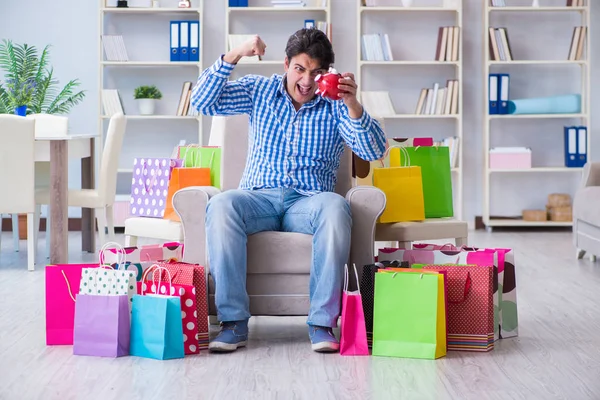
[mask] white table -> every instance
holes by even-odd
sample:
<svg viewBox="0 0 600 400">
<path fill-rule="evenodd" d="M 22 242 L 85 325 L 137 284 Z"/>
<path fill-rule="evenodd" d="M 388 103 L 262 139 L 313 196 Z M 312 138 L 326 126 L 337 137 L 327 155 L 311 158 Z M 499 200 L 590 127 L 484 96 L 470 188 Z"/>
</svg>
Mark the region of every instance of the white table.
<svg viewBox="0 0 600 400">
<path fill-rule="evenodd" d="M 50 264 L 63 264 L 68 262 L 68 158 L 81 158 L 81 182 L 82 188 L 94 188 L 94 167 L 95 139 L 99 135 L 93 134 L 70 134 L 72 135 L 42 136 L 36 136 L 35 158 L 36 162 L 50 162 L 50 214 L 51 218 L 50 239 Z M 94 209 L 82 209 L 82 250 L 95 252 L 95 222 Z"/>
</svg>

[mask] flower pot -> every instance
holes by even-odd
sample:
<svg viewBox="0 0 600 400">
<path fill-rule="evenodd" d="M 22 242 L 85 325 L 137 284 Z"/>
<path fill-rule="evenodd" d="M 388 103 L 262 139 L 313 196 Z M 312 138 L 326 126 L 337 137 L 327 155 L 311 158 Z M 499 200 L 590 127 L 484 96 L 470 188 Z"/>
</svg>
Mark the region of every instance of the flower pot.
<svg viewBox="0 0 600 400">
<path fill-rule="evenodd" d="M 22 105 L 24 106 L 19 106 L 16 108 L 15 109 L 15 114 L 21 116 L 26 116 L 27 109 L 27 105 Z"/>
<path fill-rule="evenodd" d="M 155 99 L 137 99 L 140 114 L 143 115 L 153 115 L 155 111 L 156 101 Z"/>
</svg>

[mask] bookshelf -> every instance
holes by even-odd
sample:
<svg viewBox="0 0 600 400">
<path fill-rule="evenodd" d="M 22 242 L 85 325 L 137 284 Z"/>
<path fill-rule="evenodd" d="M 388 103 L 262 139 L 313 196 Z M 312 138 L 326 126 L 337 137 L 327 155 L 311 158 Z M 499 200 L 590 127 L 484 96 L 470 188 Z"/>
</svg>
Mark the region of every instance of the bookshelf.
<svg viewBox="0 0 600 400">
<path fill-rule="evenodd" d="M 267 45 L 265 55 L 258 61 L 243 59 L 239 61 L 230 78 L 235 79 L 248 74 L 258 74 L 268 76 L 275 74 L 282 74 L 285 55 L 285 46 L 290 35 L 304 26 L 305 20 L 323 21 L 326 25 L 325 30 L 331 39 L 331 0 L 303 0 L 305 6 L 298 7 L 288 6 L 277 7 L 273 6 L 270 0 L 248 0 L 248 6 L 242 7 L 230 7 L 227 0 L 224 0 L 226 9 L 225 30 L 225 52 L 230 49 L 230 35 L 249 35 L 258 34 Z"/>
<path fill-rule="evenodd" d="M 356 80 L 359 87 L 361 101 L 371 114 L 382 123 L 387 137 L 433 137 L 437 142 L 449 137 L 456 138 L 454 149 L 456 156 L 452 167 L 454 218 L 463 219 L 463 105 L 462 83 L 463 65 L 463 20 L 462 1 L 434 0 L 417 0 L 408 8 L 393 0 L 357 0 L 357 57 Z M 441 109 L 425 112 L 424 106 L 419 106 L 420 93 L 425 89 L 446 89 L 446 93 L 452 93 L 446 86 L 449 80 L 455 80 L 456 97 L 452 102 L 452 109 L 448 98 L 448 110 L 444 111 L 446 99 L 442 98 Z M 379 107 L 365 105 L 365 92 L 389 92 L 388 106 L 384 112 L 378 112 Z M 457 38 L 448 49 L 452 49 L 453 56 L 439 56 L 439 48 L 447 48 L 441 45 L 443 27 L 456 27 Z M 370 43 L 363 35 L 380 34 L 383 56 L 373 56 Z"/>
<path fill-rule="evenodd" d="M 179 101 L 182 95 L 182 86 L 185 81 L 195 83 L 202 70 L 204 26 L 203 19 L 203 0 L 191 0 L 191 8 L 178 8 L 178 0 L 160 0 L 160 7 L 151 7 L 151 1 L 146 1 L 148 7 L 133 7 L 141 4 L 142 0 L 130 1 L 128 9 L 109 6 L 110 0 L 99 0 L 99 20 L 98 51 L 99 66 L 98 81 L 98 130 L 100 134 L 96 148 L 100 156 L 110 117 L 105 111 L 104 106 L 107 96 L 104 90 L 117 90 L 121 106 L 128 121 L 119 164 L 117 180 L 117 194 L 114 209 L 116 227 L 122 227 L 123 216 L 127 216 L 133 169 L 133 158 L 138 157 L 169 157 L 173 149 L 182 139 L 189 143 L 204 143 L 203 132 L 203 118 L 199 115 L 177 115 Z M 170 61 L 170 21 L 199 21 L 198 61 Z M 133 96 L 134 89 L 142 85 L 156 85 L 163 95 L 153 115 L 141 115 Z M 106 56 L 102 35 L 121 35 L 127 53 L 124 61 L 115 61 Z"/>
<path fill-rule="evenodd" d="M 487 0 L 483 10 L 484 97 L 483 140 L 483 222 L 489 232 L 495 227 L 567 227 L 573 224 L 568 221 L 529 221 L 521 219 L 519 210 L 530 209 L 545 210 L 547 197 L 550 193 L 567 193 L 573 196 L 580 179 L 582 167 L 566 167 L 564 153 L 564 126 L 586 126 L 587 130 L 586 152 L 589 161 L 591 155 L 590 98 L 590 15 L 589 0 L 585 1 L 583 6 L 567 6 L 567 0 L 546 0 L 541 7 L 531 7 L 531 1 L 519 0 L 504 0 L 505 6 L 494 6 Z M 538 98 L 576 93 L 581 96 L 581 111 L 575 113 L 491 114 L 489 107 L 490 90 L 489 74 L 509 74 L 508 100 Z M 490 168 L 490 149 L 494 147 L 527 147 L 531 149 L 531 168 Z M 509 36 L 508 45 L 512 57 L 501 60 L 495 59 L 493 43 L 489 29 L 505 27 Z M 569 60 L 575 26 L 587 27 L 581 58 Z"/>
</svg>

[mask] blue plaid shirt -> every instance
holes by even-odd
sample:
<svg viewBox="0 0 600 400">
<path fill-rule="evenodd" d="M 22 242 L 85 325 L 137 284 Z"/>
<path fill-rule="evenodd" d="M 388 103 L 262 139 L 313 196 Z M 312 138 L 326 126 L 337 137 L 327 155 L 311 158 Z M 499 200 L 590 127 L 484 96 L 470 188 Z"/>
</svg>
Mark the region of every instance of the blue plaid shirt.
<svg viewBox="0 0 600 400">
<path fill-rule="evenodd" d="M 250 124 L 248 157 L 240 185 L 240 189 L 291 188 L 303 194 L 333 191 L 336 183 L 336 174 L 345 143 L 363 160 L 375 160 L 382 157 L 385 149 L 385 135 L 378 122 L 364 111 L 360 119 L 354 119 L 349 116 L 347 106 L 341 101 L 334 101 L 318 96 L 296 111 L 284 86 L 284 75 L 274 75 L 269 78 L 256 75 L 248 75 L 233 81 L 228 80 L 235 65 L 225 62 L 221 57 L 201 74 L 192 94 L 191 103 L 198 111 L 206 115 L 232 115 L 244 113 L 249 115 Z"/>
</svg>

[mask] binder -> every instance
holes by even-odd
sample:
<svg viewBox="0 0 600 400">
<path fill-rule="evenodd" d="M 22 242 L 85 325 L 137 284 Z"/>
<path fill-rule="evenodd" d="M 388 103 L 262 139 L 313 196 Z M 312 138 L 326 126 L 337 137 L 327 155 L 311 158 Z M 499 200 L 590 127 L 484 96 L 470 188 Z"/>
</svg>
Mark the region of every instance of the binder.
<svg viewBox="0 0 600 400">
<path fill-rule="evenodd" d="M 577 156 L 577 128 L 574 126 L 564 126 L 564 145 L 565 165 L 566 167 L 573 168 L 578 167 Z"/>
<path fill-rule="evenodd" d="M 304 28 L 314 28 L 315 26 L 315 20 L 310 19 L 306 19 L 304 22 Z"/>
<path fill-rule="evenodd" d="M 199 21 L 189 21 L 189 61 L 199 61 Z"/>
<path fill-rule="evenodd" d="M 577 129 L 577 150 L 576 163 L 578 167 L 583 167 L 587 162 L 587 127 L 583 126 L 579 126 Z"/>
<path fill-rule="evenodd" d="M 489 115 L 499 114 L 498 100 L 499 92 L 498 94 L 499 84 L 499 78 L 498 74 L 489 74 L 489 86 L 488 90 L 489 94 L 488 103 L 488 111 Z"/>
<path fill-rule="evenodd" d="M 180 25 L 179 32 L 180 35 L 179 44 L 180 61 L 189 61 L 189 53 L 190 41 L 189 36 L 190 32 L 189 21 L 179 21 Z"/>
<path fill-rule="evenodd" d="M 498 89 L 499 97 L 498 114 L 508 114 L 509 87 L 510 79 L 508 74 L 499 74 L 499 87 Z"/>
<path fill-rule="evenodd" d="M 178 21 L 171 21 L 170 24 L 170 61 L 174 62 L 175 61 L 180 61 L 179 46 L 179 42 L 180 38 L 179 31 L 180 26 Z"/>
<path fill-rule="evenodd" d="M 238 1 L 240 0 L 229 0 L 228 4 L 230 8 L 231 7 L 238 7 Z"/>
</svg>

